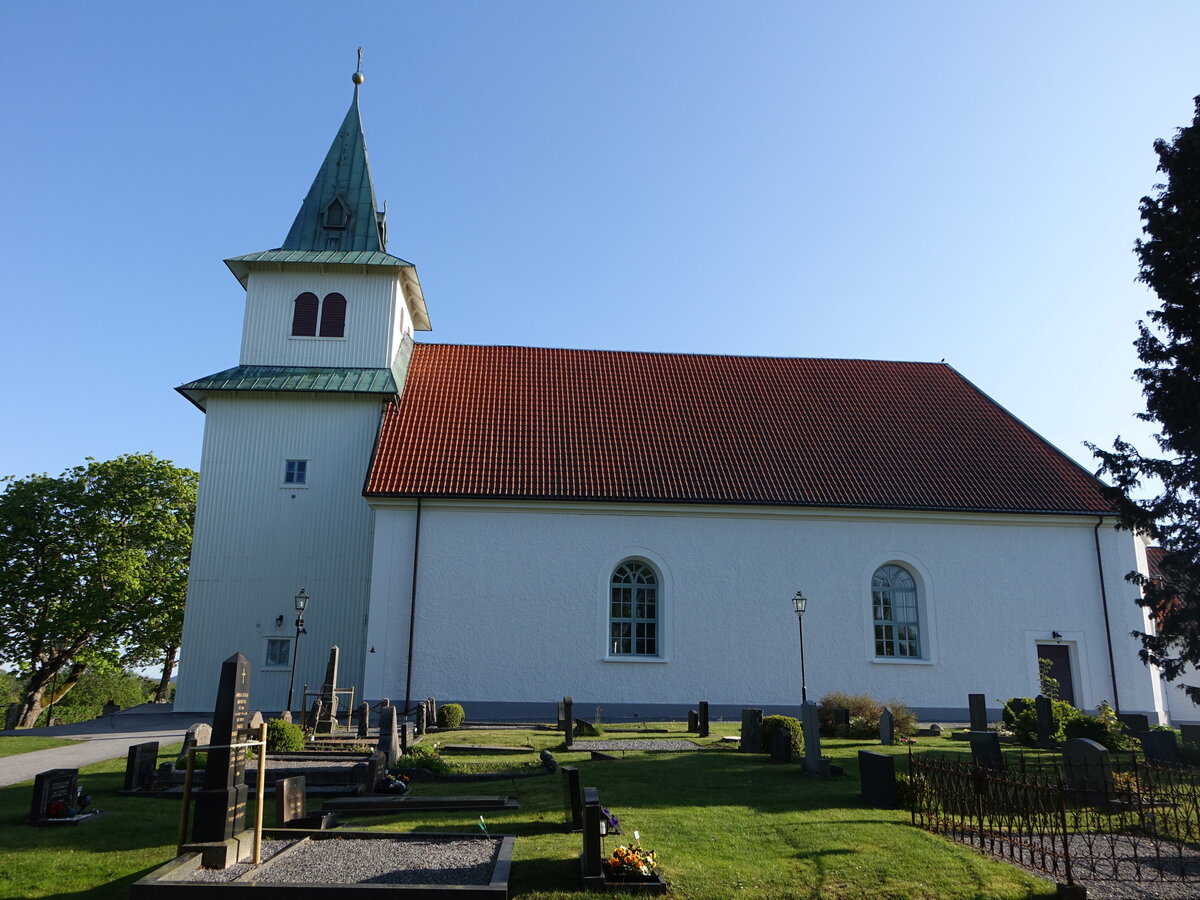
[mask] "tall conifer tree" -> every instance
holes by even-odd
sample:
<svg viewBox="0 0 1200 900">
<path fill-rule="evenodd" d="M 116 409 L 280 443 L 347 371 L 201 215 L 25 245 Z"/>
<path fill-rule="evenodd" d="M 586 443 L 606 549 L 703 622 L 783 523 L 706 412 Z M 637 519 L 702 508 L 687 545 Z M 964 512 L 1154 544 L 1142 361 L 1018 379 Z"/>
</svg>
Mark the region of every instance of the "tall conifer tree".
<svg viewBox="0 0 1200 900">
<path fill-rule="evenodd" d="M 1196 97 L 1193 123 L 1179 130 L 1171 142 L 1159 138 L 1154 145 L 1166 183 L 1156 185 L 1157 197 L 1143 197 L 1140 207 L 1145 237 L 1134 248 L 1140 264 L 1138 279 L 1155 291 L 1162 305 L 1147 312 L 1148 320 L 1138 321 L 1139 336 L 1135 343 L 1142 365 L 1134 372 L 1146 398 L 1146 411 L 1138 417 L 1159 426 L 1156 438 L 1160 453 L 1149 457 L 1118 437 L 1111 452 L 1091 447 L 1101 462 L 1099 473 L 1112 479 L 1110 494 L 1120 515 L 1120 526 L 1144 533 L 1158 542 L 1163 552 L 1154 579 L 1132 573 L 1128 579 L 1142 586 L 1141 604 L 1152 610 L 1157 626 L 1149 633 L 1140 633 L 1143 660 L 1160 666 L 1168 679 L 1174 680 L 1200 662 L 1200 307 L 1200 97 Z M 1200 687 L 1185 688 L 1195 703 L 1200 701 Z"/>
</svg>

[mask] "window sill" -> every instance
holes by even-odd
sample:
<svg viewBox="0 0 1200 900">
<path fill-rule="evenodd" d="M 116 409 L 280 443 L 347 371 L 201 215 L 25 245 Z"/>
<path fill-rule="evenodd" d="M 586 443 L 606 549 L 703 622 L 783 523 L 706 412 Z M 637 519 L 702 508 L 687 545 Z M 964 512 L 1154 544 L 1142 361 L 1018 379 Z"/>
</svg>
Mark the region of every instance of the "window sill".
<svg viewBox="0 0 1200 900">
<path fill-rule="evenodd" d="M 290 672 L 290 664 L 281 666 L 273 665 L 266 665 L 260 666 L 258 670 L 261 672 L 279 672 L 286 673 Z"/>
<path fill-rule="evenodd" d="M 932 666 L 936 664 L 934 660 L 919 658 L 881 657 L 873 657 L 869 659 L 873 664 L 890 665 L 927 666 Z"/>
<path fill-rule="evenodd" d="M 610 655 L 602 658 L 602 662 L 615 663 L 662 664 L 668 663 L 668 659 L 661 657 L 626 655 L 622 655 L 614 656 Z"/>
<path fill-rule="evenodd" d="M 297 341 L 345 341 L 348 339 L 344 336 L 339 337 L 331 336 L 319 336 L 297 335 L 289 335 L 287 339 Z"/>
<path fill-rule="evenodd" d="M 310 486 L 306 484 L 283 484 L 279 486 L 281 490 L 307 490 Z"/>
</svg>

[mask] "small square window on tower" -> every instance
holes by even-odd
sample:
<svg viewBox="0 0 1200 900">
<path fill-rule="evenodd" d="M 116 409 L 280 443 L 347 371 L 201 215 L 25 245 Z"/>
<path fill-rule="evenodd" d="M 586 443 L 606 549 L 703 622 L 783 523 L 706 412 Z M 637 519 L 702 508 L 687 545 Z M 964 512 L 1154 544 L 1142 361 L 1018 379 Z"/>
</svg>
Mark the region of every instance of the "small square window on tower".
<svg viewBox="0 0 1200 900">
<path fill-rule="evenodd" d="M 286 459 L 284 485 L 305 485 L 307 482 L 307 460 L 299 459 Z"/>
</svg>

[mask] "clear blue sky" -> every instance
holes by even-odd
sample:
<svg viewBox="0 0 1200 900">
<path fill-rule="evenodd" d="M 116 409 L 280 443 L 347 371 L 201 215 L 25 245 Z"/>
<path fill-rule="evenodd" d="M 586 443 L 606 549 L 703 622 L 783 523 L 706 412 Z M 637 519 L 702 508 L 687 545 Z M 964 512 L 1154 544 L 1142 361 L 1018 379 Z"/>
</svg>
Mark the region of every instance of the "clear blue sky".
<svg viewBox="0 0 1200 900">
<path fill-rule="evenodd" d="M 156 3 L 7 3 L 0 12 L 5 212 L 0 221 L 7 284 L 0 372 L 0 474 L 56 473 L 85 459 L 143 450 L 198 468 L 204 417 L 172 388 L 237 363 L 244 293 L 221 259 L 279 246 L 350 101 L 356 48 L 364 46 L 363 118 L 378 197 L 389 207 L 389 250 L 417 264 L 438 341 L 763 355 L 945 360 L 1058 447 L 1092 468 L 1083 440 L 1107 444 L 1119 433 L 1148 444 L 1149 429 L 1132 418 L 1143 402 L 1132 378 L 1134 323 L 1156 299 L 1134 281 L 1139 199 L 1157 182 L 1152 142 L 1189 122 L 1200 85 L 1200 2 L 713 3 L 709 2 Z"/>
</svg>

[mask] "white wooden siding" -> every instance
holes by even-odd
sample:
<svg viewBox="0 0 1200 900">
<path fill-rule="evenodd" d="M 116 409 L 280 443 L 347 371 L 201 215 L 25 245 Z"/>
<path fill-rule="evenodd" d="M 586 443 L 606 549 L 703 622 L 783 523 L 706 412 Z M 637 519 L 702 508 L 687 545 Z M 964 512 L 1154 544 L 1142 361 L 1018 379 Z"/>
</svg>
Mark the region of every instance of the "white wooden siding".
<svg viewBox="0 0 1200 900">
<path fill-rule="evenodd" d="M 195 533 L 176 704 L 178 710 L 212 711 L 220 662 L 236 652 L 246 653 L 252 664 L 252 705 L 277 714 L 286 702 L 288 672 L 263 669 L 267 637 L 294 635 L 294 596 L 302 586 L 313 599 L 306 615 L 307 635 L 301 638 L 296 677 L 297 699 L 302 683 L 320 684 L 331 644 L 341 647 L 341 682 L 360 685 L 370 576 L 373 515 L 360 493 L 379 424 L 381 405 L 379 398 L 306 394 L 238 393 L 209 395 Z M 309 459 L 306 487 L 283 486 L 285 459 Z"/>
</svg>

